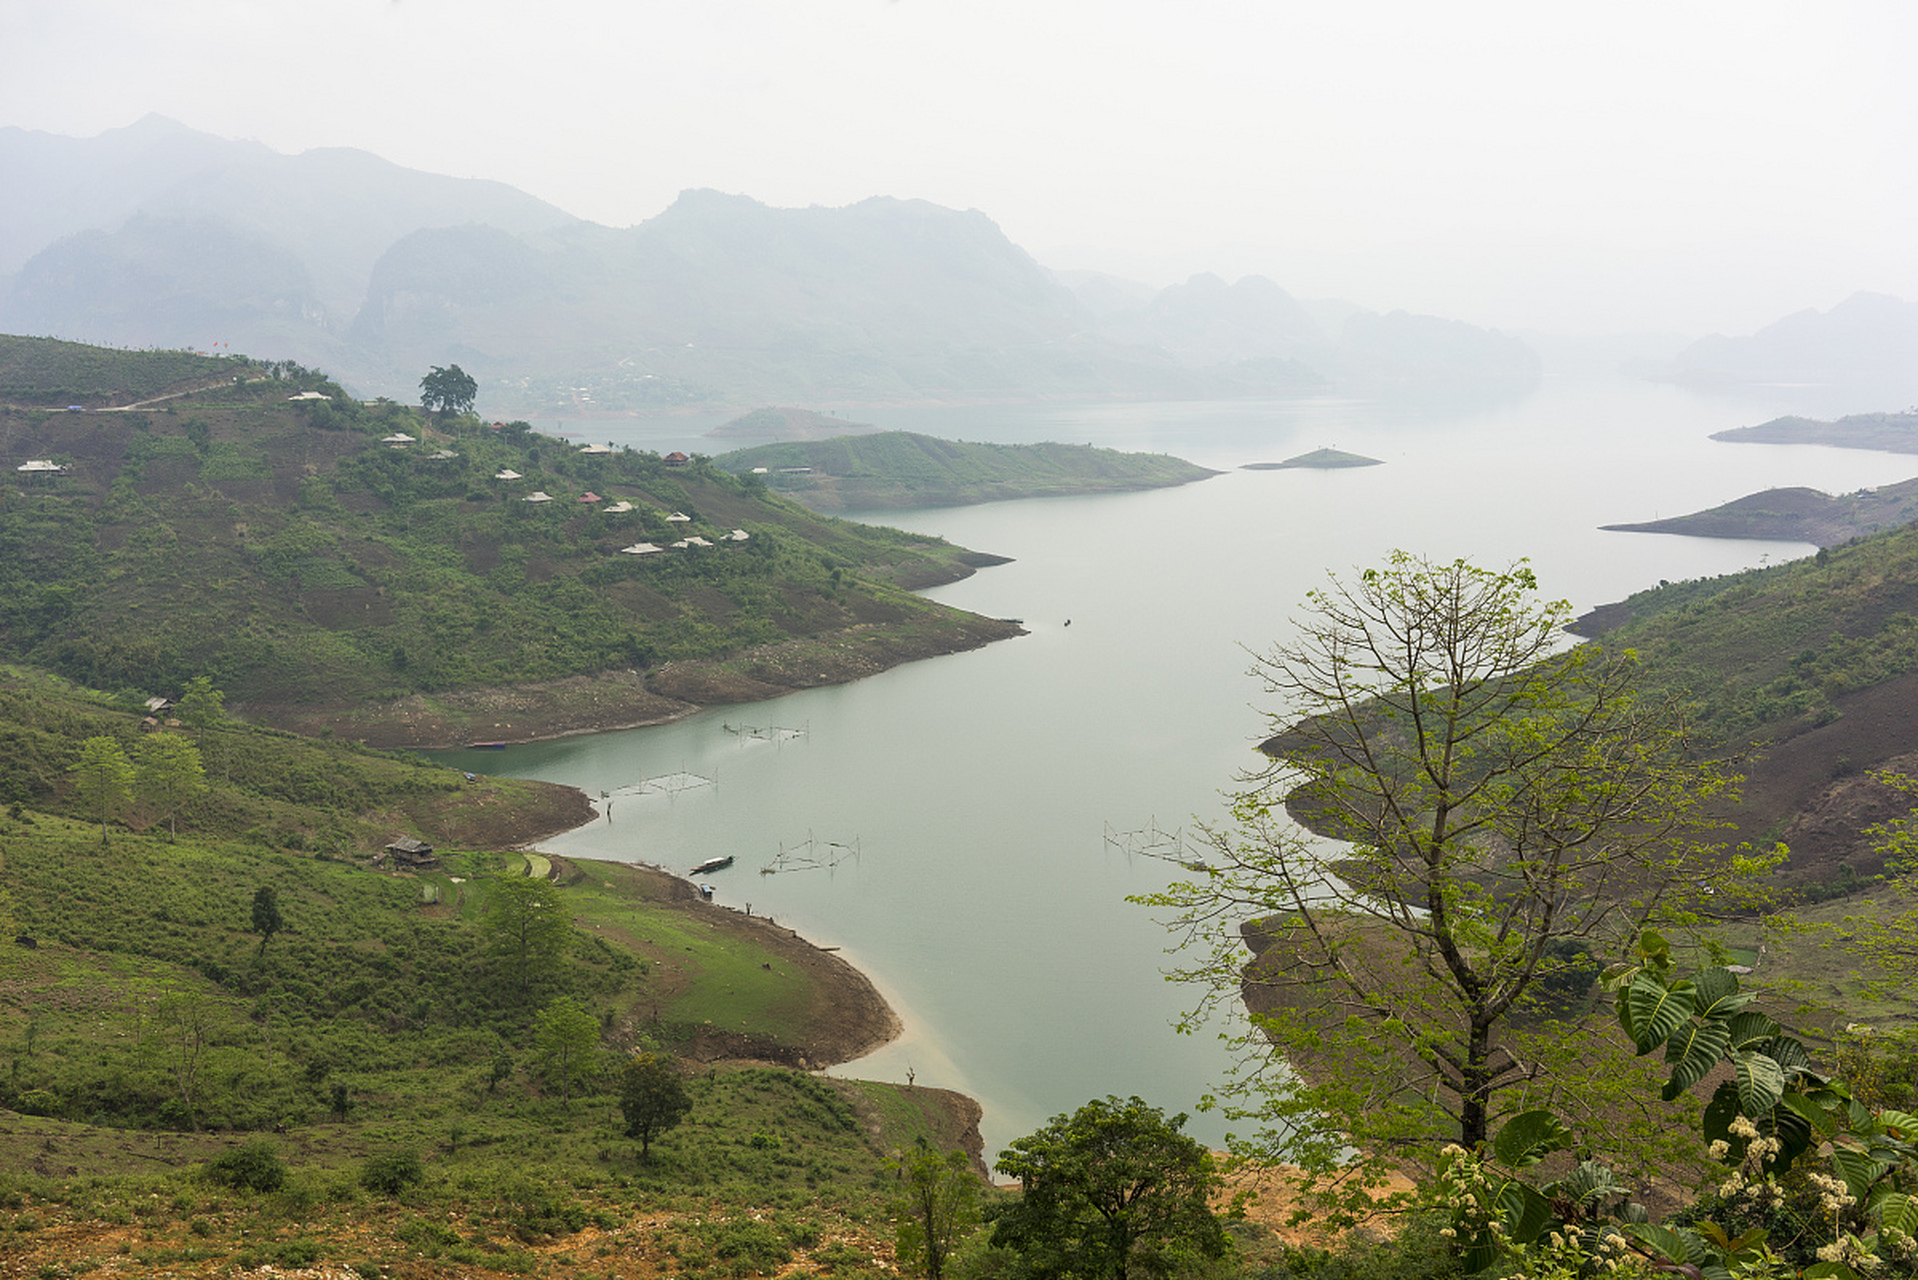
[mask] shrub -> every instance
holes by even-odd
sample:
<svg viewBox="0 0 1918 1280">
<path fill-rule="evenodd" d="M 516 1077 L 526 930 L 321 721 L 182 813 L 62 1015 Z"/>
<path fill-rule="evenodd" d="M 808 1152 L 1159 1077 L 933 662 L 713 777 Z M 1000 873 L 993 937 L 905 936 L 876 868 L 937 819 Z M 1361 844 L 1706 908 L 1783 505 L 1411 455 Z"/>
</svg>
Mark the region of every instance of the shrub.
<svg viewBox="0 0 1918 1280">
<path fill-rule="evenodd" d="M 424 1177 L 418 1152 L 408 1149 L 385 1153 L 371 1158 L 364 1165 L 360 1174 L 360 1184 L 369 1191 L 388 1196 L 396 1195 L 407 1187 L 417 1183 Z"/>
<path fill-rule="evenodd" d="M 260 1192 L 278 1191 L 286 1182 L 287 1167 L 271 1143 L 262 1139 L 253 1141 L 225 1153 L 207 1163 L 207 1174 L 216 1182 L 232 1188 Z"/>
</svg>

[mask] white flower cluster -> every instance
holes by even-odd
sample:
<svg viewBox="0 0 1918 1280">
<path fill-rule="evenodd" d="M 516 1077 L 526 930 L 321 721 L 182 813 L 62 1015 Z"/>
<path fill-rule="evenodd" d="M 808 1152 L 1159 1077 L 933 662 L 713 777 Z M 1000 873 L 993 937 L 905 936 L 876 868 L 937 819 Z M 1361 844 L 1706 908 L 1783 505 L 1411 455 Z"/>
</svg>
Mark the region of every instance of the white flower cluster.
<svg viewBox="0 0 1918 1280">
<path fill-rule="evenodd" d="M 1875 1271 L 1883 1266 L 1883 1261 L 1868 1249 L 1852 1233 L 1845 1233 L 1832 1243 L 1819 1248 L 1816 1252 L 1821 1261 L 1846 1265 L 1859 1272 Z"/>
<path fill-rule="evenodd" d="M 1752 1120 L 1737 1114 L 1726 1127 L 1731 1137 L 1743 1140 L 1745 1147 L 1738 1165 L 1718 1188 L 1720 1197 L 1729 1201 L 1744 1194 L 1760 1209 L 1776 1209 L 1784 1204 L 1785 1196 L 1770 1173 L 1763 1172 L 1766 1162 L 1783 1151 L 1781 1138 L 1763 1136 Z M 1731 1154 L 1731 1144 L 1723 1139 L 1715 1139 L 1707 1146 L 1708 1153 L 1713 1159 L 1724 1160 Z"/>
<path fill-rule="evenodd" d="M 1851 1194 L 1845 1181 L 1815 1172 L 1808 1175 L 1808 1181 L 1820 1191 L 1820 1208 L 1836 1217 L 1847 1208 L 1857 1205 L 1857 1198 Z"/>
</svg>

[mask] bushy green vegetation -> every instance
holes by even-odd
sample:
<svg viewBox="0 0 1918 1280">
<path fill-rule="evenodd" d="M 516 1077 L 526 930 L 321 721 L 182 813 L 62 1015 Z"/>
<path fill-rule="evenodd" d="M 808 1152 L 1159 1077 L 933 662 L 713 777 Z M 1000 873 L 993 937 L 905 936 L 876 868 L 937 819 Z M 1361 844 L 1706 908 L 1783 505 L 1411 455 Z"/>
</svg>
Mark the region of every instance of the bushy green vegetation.
<svg viewBox="0 0 1918 1280">
<path fill-rule="evenodd" d="M 680 466 L 632 450 L 592 455 L 514 424 L 487 426 L 468 416 L 432 421 L 410 407 L 345 399 L 288 402 L 288 390 L 314 380 L 252 382 L 170 402 L 155 411 L 101 416 L 0 410 L 7 453 L 61 461 L 67 473 L 15 481 L 0 494 L 0 652 L 102 687 L 173 693 L 191 676 L 207 672 L 239 702 L 342 704 L 706 658 L 768 642 L 865 624 L 933 624 L 960 616 L 900 589 L 963 576 L 974 557 L 935 538 L 825 519 L 699 459 Z M 645 540 L 664 546 L 691 534 L 717 544 L 636 557 L 619 550 Z M 399 448 L 381 442 L 392 434 L 415 438 Z M 537 489 L 555 501 L 524 502 Z"/>
<path fill-rule="evenodd" d="M 1174 457 L 1058 443 L 1010 444 L 955 442 L 907 432 L 895 431 L 803 442 L 774 443 L 728 453 L 714 460 L 716 465 L 732 473 L 749 474 L 756 467 L 769 468 L 764 480 L 773 488 L 823 510 L 869 510 L 961 504 L 1005 499 L 1163 487 L 1201 479 L 1215 473 Z M 789 468 L 808 468 L 808 473 L 791 473 Z"/>
<path fill-rule="evenodd" d="M 425 816 L 469 786 L 456 771 L 344 742 L 314 740 L 224 721 L 205 729 L 167 731 L 195 739 L 205 768 L 207 789 L 181 810 L 183 825 L 204 835 L 329 854 L 366 849 L 391 838 L 392 817 Z M 87 739 L 106 738 L 134 758 L 150 737 L 141 727 L 137 699 L 99 694 L 31 669 L 0 666 L 0 803 L 27 804 L 79 817 L 98 817 L 84 810 L 72 788 L 71 769 Z M 136 800 L 123 817 L 142 831 L 164 817 L 151 800 Z M 517 791 L 524 785 L 490 778 L 480 786 Z"/>
<path fill-rule="evenodd" d="M 1661 585 L 1601 611 L 1586 627 L 1601 629 L 1607 647 L 1637 650 L 1649 692 L 1682 694 L 1694 701 L 1702 727 L 1726 742 L 1773 731 L 1793 721 L 1821 723 L 1837 715 L 1834 700 L 1918 669 L 1918 528 L 1907 527 L 1819 552 L 1815 557 L 1717 578 Z"/>
</svg>

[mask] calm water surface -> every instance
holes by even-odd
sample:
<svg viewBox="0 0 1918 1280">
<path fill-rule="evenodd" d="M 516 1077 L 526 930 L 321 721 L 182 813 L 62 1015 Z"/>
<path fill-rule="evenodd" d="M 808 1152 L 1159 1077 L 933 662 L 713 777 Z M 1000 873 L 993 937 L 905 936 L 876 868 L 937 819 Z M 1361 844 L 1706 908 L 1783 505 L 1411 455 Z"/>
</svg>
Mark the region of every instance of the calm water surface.
<svg viewBox="0 0 1918 1280">
<path fill-rule="evenodd" d="M 734 854 L 737 866 L 709 877 L 723 903 L 774 917 L 822 945 L 837 945 L 885 991 L 909 1026 L 903 1039 L 842 1072 L 960 1089 L 983 1101 L 988 1152 L 1093 1096 L 1138 1094 L 1171 1110 L 1190 1110 L 1222 1074 L 1224 1054 L 1213 1035 L 1177 1036 L 1168 1025 L 1193 997 L 1161 979 L 1167 936 L 1147 911 L 1124 901 L 1178 877 L 1175 867 L 1109 846 L 1104 833 L 1212 819 L 1264 726 L 1245 651 L 1285 636 L 1294 606 L 1327 572 L 1378 563 L 1394 547 L 1500 565 L 1529 556 L 1546 591 L 1584 609 L 1665 579 L 1712 575 L 1807 554 L 1807 546 L 1598 532 L 1598 524 L 1682 514 L 1769 486 L 1807 484 L 1835 493 L 1910 477 L 1918 459 L 1833 449 L 1715 444 L 1709 432 L 1764 420 L 1803 401 L 1718 401 L 1644 383 L 1552 383 L 1520 404 L 1476 409 L 1318 401 L 891 413 L 881 423 L 967 439 L 1070 441 L 1169 452 L 1222 470 L 1330 445 L 1384 459 L 1386 466 L 1332 472 L 1235 470 L 1177 490 L 888 514 L 883 521 L 1016 559 L 930 594 L 968 610 L 1024 619 L 1031 636 L 754 706 L 718 709 L 673 725 L 449 757 L 465 767 L 559 781 L 614 795 L 612 815 L 546 844 L 553 853 L 688 867 L 712 855 Z M 630 422 L 575 429 L 646 448 L 718 450 L 681 422 Z M 809 841 L 820 856 L 832 841 L 859 851 L 830 867 L 760 876 L 756 870 Z M 718 783 L 662 796 L 633 794 L 641 779 L 683 772 Z M 743 739 L 722 724 L 804 729 L 784 742 Z M 1216 1143 L 1225 1123 L 1196 1115 L 1190 1131 Z"/>
</svg>

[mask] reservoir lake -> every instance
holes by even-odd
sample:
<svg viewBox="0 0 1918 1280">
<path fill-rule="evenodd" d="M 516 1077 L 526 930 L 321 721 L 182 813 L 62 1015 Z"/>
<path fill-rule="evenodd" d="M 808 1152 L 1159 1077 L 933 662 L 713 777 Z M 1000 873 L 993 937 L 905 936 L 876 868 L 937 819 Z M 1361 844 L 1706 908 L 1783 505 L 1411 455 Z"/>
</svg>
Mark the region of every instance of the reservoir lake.
<svg viewBox="0 0 1918 1280">
<path fill-rule="evenodd" d="M 1170 1111 L 1192 1111 L 1226 1070 L 1217 1027 L 1184 1037 L 1170 1025 L 1197 995 L 1163 980 L 1170 938 L 1148 910 L 1125 902 L 1186 874 L 1108 835 L 1214 821 L 1267 726 L 1247 653 L 1285 637 L 1299 601 L 1326 576 L 1380 563 L 1394 548 L 1499 567 L 1528 556 L 1545 594 L 1583 610 L 1666 580 L 1715 575 L 1810 554 L 1809 545 L 1601 532 L 1598 525 L 1679 515 L 1773 486 L 1806 485 L 1836 493 L 1911 478 L 1918 458 L 1818 447 L 1717 443 L 1708 434 L 1785 413 L 1884 410 L 1786 388 L 1730 400 L 1624 379 L 1563 380 L 1497 406 L 1338 400 L 849 411 L 848 418 L 953 438 L 1010 442 L 1055 440 L 1175 454 L 1223 473 L 1173 490 L 886 513 L 869 518 L 1014 559 L 928 594 L 985 615 L 1021 618 L 1032 634 L 969 653 L 917 662 L 856 683 L 706 712 L 675 724 L 437 757 L 476 771 L 550 779 L 612 796 L 595 822 L 541 845 L 555 855 L 652 863 L 683 873 L 704 859 L 732 854 L 735 866 L 706 876 L 722 905 L 773 917 L 861 967 L 906 1022 L 900 1040 L 834 1073 L 957 1089 L 982 1102 L 987 1155 L 1094 1096 L 1136 1094 Z M 712 418 L 540 423 L 542 429 L 647 449 L 716 453 L 751 442 L 704 439 Z M 1238 471 L 1326 445 L 1371 456 L 1385 465 L 1347 470 Z M 1214 1111 L 1193 1115 L 1187 1131 L 1216 1146 L 1230 1126 Z M 682 773 L 714 781 L 642 795 L 638 783 Z M 758 874 L 781 857 L 794 870 Z"/>
</svg>

